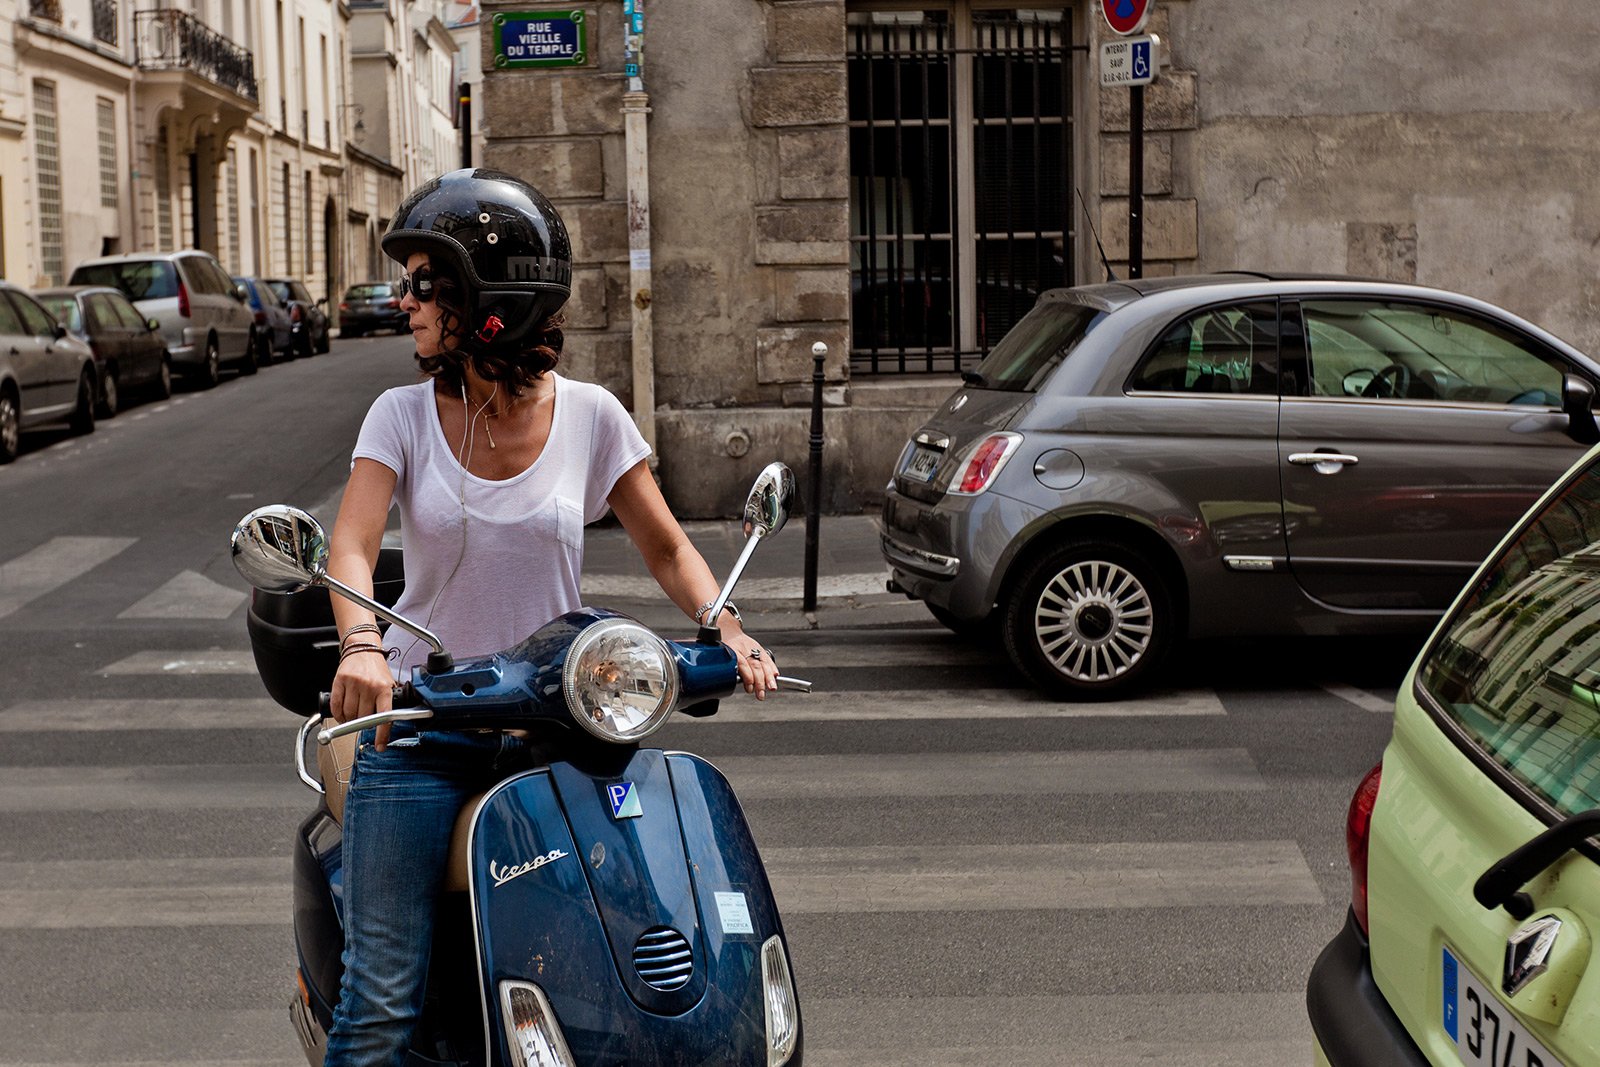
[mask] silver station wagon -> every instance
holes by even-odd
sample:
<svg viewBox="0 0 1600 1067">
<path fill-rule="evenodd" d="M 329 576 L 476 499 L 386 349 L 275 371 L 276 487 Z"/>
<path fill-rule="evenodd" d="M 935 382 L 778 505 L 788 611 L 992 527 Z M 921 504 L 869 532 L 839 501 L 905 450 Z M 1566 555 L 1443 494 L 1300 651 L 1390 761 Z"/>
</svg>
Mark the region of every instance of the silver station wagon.
<svg viewBox="0 0 1600 1067">
<path fill-rule="evenodd" d="M 924 601 L 939 620 L 957 631 L 1001 634 L 1012 659 L 1039 687 L 1058 697 L 1117 697 L 1148 681 L 1164 655 L 1181 637 L 1424 632 L 1514 521 L 1599 435 L 1591 408 L 1600 366 L 1549 332 L 1480 300 L 1435 289 L 1357 279 L 1239 273 L 1112 283 L 1047 292 L 904 447 L 886 495 L 882 542 L 893 588 Z"/>
</svg>

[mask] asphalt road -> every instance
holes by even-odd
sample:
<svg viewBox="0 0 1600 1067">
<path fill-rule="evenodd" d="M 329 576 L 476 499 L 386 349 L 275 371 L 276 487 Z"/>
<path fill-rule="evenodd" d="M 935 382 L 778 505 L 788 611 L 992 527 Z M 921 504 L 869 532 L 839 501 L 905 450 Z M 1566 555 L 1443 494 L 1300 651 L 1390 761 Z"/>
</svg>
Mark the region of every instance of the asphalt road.
<svg viewBox="0 0 1600 1067">
<path fill-rule="evenodd" d="M 791 611 L 756 609 L 764 641 L 818 688 L 812 697 L 730 702 L 716 719 L 670 724 L 661 741 L 714 759 L 738 788 L 773 878 L 791 942 L 811 1065 L 1282 1064 L 1310 1060 L 1302 993 L 1310 962 L 1342 922 L 1350 891 L 1343 852 L 1345 806 L 1358 779 L 1379 758 L 1409 650 L 1391 643 L 1235 642 L 1188 649 L 1158 692 L 1122 705 L 1051 705 L 1025 690 L 998 651 L 966 645 L 904 604 L 822 614 L 818 630 Z M 404 339 L 336 341 L 332 353 L 127 410 L 86 438 L 36 434 L 0 479 L 0 1065 L 302 1063 L 285 1012 L 293 984 L 287 860 L 292 829 L 314 803 L 290 764 L 296 718 L 271 706 L 251 668 L 243 619 L 244 591 L 227 558 L 228 532 L 247 509 L 278 500 L 327 509 L 342 485 L 359 420 L 378 391 L 413 379 Z M 638 590 L 640 614 L 669 620 Z"/>
</svg>

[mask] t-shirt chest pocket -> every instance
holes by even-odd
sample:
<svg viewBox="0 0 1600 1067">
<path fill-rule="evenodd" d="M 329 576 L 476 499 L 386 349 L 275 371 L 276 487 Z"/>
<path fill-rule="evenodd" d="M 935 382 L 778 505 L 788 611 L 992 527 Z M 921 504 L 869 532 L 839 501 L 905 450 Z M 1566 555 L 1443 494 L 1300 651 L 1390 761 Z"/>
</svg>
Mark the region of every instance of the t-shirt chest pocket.
<svg viewBox="0 0 1600 1067">
<path fill-rule="evenodd" d="M 557 495 L 555 499 L 555 514 L 558 538 L 567 547 L 581 551 L 583 547 L 584 537 L 584 524 L 582 507 L 579 503 L 567 497 Z"/>
</svg>

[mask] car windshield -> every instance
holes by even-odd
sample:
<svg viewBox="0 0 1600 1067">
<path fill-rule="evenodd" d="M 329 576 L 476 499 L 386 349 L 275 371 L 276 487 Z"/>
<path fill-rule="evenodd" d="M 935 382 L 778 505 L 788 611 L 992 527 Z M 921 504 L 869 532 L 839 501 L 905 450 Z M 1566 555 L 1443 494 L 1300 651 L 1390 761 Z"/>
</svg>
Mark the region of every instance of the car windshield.
<svg viewBox="0 0 1600 1067">
<path fill-rule="evenodd" d="M 87 284 L 111 286 L 120 290 L 131 300 L 167 299 L 176 296 L 178 283 L 173 263 L 165 260 L 147 260 L 82 265 L 73 272 L 71 283 L 77 285 Z"/>
<path fill-rule="evenodd" d="M 1550 500 L 1471 590 L 1418 670 L 1420 682 L 1455 723 L 1497 764 L 1565 816 L 1600 806 L 1600 463 L 1592 463 Z"/>
<path fill-rule="evenodd" d="M 59 322 L 75 333 L 82 332 L 82 318 L 76 300 L 69 296 L 41 296 L 37 299 Z"/>
<path fill-rule="evenodd" d="M 266 282 L 267 285 L 280 300 L 285 302 L 293 299 L 287 282 L 279 280 L 271 280 Z"/>
<path fill-rule="evenodd" d="M 1105 313 L 1093 308 L 1061 301 L 1038 304 L 1007 333 L 976 370 L 981 380 L 972 383 L 984 388 L 1018 391 L 1035 391 L 1070 354 L 1096 324 L 1105 317 Z"/>
<path fill-rule="evenodd" d="M 347 297 L 354 298 L 365 298 L 388 297 L 392 295 L 392 287 L 387 284 L 363 284 L 352 286 L 347 293 Z"/>
</svg>

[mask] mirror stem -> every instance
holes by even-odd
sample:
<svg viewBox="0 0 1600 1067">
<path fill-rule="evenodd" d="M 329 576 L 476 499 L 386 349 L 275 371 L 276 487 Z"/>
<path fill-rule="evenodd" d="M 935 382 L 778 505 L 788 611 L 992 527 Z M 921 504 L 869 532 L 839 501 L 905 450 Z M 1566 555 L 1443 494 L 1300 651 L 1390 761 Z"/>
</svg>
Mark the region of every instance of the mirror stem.
<svg viewBox="0 0 1600 1067">
<path fill-rule="evenodd" d="M 701 628 L 699 638 L 701 642 L 719 643 L 721 639 L 716 623 L 731 596 L 733 590 L 761 539 L 763 535 L 759 528 L 753 530 L 746 540 L 742 551 L 718 596 L 705 616 L 706 622 Z"/>
<path fill-rule="evenodd" d="M 405 619 L 365 595 L 324 573 L 320 577 L 319 583 L 324 585 L 355 603 L 370 610 L 379 617 L 418 637 L 429 645 L 431 649 L 426 669 L 428 673 L 436 675 L 448 672 L 453 668 L 453 660 L 438 637 L 428 630 Z"/>
</svg>

